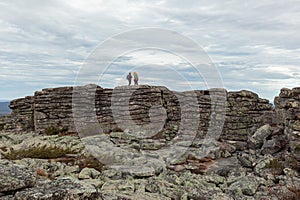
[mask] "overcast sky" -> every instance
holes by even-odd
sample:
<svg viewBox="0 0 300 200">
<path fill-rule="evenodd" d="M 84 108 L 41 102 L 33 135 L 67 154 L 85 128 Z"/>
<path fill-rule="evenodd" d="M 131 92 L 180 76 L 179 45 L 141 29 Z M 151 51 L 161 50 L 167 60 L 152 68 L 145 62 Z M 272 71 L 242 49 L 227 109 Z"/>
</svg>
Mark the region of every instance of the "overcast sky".
<svg viewBox="0 0 300 200">
<path fill-rule="evenodd" d="M 0 0 L 0 99 L 12 99 L 32 94 L 37 90 L 47 87 L 55 87 L 74 84 L 75 79 L 81 66 L 93 51 L 104 41 L 113 36 L 124 32 L 146 27 L 153 27 L 171 30 L 195 41 L 199 46 L 203 48 L 217 68 L 222 78 L 224 87 L 229 90 L 237 90 L 246 89 L 251 90 L 272 101 L 282 87 L 293 87 L 300 86 L 300 1 L 276 1 L 272 0 L 234 1 L 191 1 L 173 0 L 151 1 L 133 0 L 129 1 L 117 0 L 108 1 L 92 0 L 78 0 L 66 1 L 50 0 L 46 1 L 34 0 Z M 127 83 L 123 76 L 132 69 L 139 71 L 141 84 L 165 84 L 173 89 L 190 89 L 184 86 L 188 83 L 199 89 L 206 89 L 202 79 L 193 77 L 193 73 L 184 67 L 189 64 L 177 55 L 167 52 L 150 50 L 140 50 L 122 55 L 112 65 L 111 70 L 101 82 L 102 86 L 109 87 Z M 177 79 L 182 74 L 189 74 L 188 79 L 182 80 Z M 175 69 L 177 75 L 171 73 L 170 68 Z"/>
</svg>

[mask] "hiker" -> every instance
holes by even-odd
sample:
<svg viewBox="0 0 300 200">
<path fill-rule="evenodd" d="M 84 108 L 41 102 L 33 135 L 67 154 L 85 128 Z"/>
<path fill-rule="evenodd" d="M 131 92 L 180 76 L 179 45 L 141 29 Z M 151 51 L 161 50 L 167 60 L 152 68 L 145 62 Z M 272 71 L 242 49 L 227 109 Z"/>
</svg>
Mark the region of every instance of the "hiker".
<svg viewBox="0 0 300 200">
<path fill-rule="evenodd" d="M 132 76 L 130 71 L 128 75 L 127 74 L 127 79 L 129 83 L 128 86 L 132 85 L 131 84 Z"/>
<path fill-rule="evenodd" d="M 139 80 L 137 72 L 133 72 L 134 80 L 134 84 L 137 85 L 138 85 L 138 80 Z"/>
</svg>

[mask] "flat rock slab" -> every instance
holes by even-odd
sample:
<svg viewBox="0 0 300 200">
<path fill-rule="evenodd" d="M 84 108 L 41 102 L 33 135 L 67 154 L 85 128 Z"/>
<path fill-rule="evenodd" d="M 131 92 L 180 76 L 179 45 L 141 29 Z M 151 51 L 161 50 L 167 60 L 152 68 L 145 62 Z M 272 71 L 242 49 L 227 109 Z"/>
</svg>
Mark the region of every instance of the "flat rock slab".
<svg viewBox="0 0 300 200">
<path fill-rule="evenodd" d="M 60 178 L 54 181 L 47 180 L 36 184 L 34 188 L 27 188 L 21 191 L 18 191 L 15 195 L 15 199 L 30 200 L 38 200 L 42 199 L 53 200 L 65 200 L 69 199 L 76 200 L 92 200 L 96 199 L 98 200 L 102 200 L 102 194 L 92 185 L 83 181 L 78 180 L 70 177 L 66 177 L 64 178 Z"/>
<path fill-rule="evenodd" d="M 227 174 L 231 171 L 233 171 L 241 167 L 241 165 L 239 163 L 238 159 L 237 159 L 233 157 L 231 158 L 222 158 L 215 161 L 217 162 L 205 171 L 205 174 L 217 174 L 221 176 L 227 176 Z"/>
<path fill-rule="evenodd" d="M 34 186 L 34 185 L 36 181 L 36 176 L 34 172 L 29 170 L 24 166 L 20 165 L 17 165 L 7 160 L 4 160 L 0 159 L 0 192 L 8 192 Z"/>
</svg>

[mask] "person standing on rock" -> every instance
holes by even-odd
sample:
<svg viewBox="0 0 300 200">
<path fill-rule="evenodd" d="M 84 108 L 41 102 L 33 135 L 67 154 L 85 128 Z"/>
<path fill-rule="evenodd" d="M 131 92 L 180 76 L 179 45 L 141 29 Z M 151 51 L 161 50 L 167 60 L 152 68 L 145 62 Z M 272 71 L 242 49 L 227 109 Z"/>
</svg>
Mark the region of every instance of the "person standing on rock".
<svg viewBox="0 0 300 200">
<path fill-rule="evenodd" d="M 128 75 L 127 74 L 127 79 L 129 83 L 128 84 L 129 87 L 131 84 L 132 76 L 130 71 Z"/>
<path fill-rule="evenodd" d="M 134 84 L 137 85 L 138 85 L 138 80 L 139 80 L 137 72 L 133 72 L 134 80 Z"/>
</svg>

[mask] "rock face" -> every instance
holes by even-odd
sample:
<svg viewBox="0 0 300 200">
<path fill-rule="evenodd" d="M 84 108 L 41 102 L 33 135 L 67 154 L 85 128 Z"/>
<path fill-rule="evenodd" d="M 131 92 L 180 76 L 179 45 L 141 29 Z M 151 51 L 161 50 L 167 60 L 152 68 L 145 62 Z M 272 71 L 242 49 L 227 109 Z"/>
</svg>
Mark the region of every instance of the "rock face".
<svg viewBox="0 0 300 200">
<path fill-rule="evenodd" d="M 34 97 L 28 97 L 12 101 L 10 107 L 13 111 L 11 116 L 16 123 L 16 130 L 34 130 L 39 133 L 52 132 L 55 127 L 57 132 L 77 132 L 76 127 L 74 125 L 72 106 L 73 91 L 83 93 L 82 99 L 78 99 L 78 109 L 85 109 L 89 106 L 93 108 L 81 113 L 80 120 L 87 119 L 86 123 L 91 123 L 90 118 L 96 117 L 103 132 L 109 133 L 118 130 L 128 129 L 130 133 L 130 128 L 127 123 L 132 121 L 137 125 L 147 125 L 151 121 L 153 127 L 162 126 L 162 131 L 151 137 L 170 140 L 175 136 L 179 129 L 188 131 L 191 127 L 198 127 L 198 138 L 204 138 L 211 122 L 223 117 L 215 115 L 212 105 L 219 102 L 212 102 L 212 97 L 216 96 L 224 101 L 224 108 L 225 124 L 222 130 L 222 123 L 220 124 L 222 131 L 221 139 L 230 140 L 246 141 L 249 134 L 253 134 L 255 128 L 260 127 L 263 123 L 261 116 L 272 110 L 271 104 L 266 99 L 261 99 L 254 93 L 243 90 L 239 92 L 228 92 L 222 89 L 217 90 L 201 90 L 186 92 L 173 92 L 164 87 L 156 86 L 149 86 L 145 85 L 128 87 L 118 87 L 114 89 L 105 89 L 95 85 L 87 85 L 81 89 L 68 87 L 44 89 L 35 93 Z M 194 125 L 184 123 L 183 119 L 191 118 L 198 115 L 198 121 L 193 122 Z M 195 103 L 191 103 L 194 97 L 196 98 Z M 165 121 L 165 123 L 161 125 L 161 121 Z M 162 119 L 158 120 L 161 115 Z"/>
<path fill-rule="evenodd" d="M 0 116 L 0 131 L 5 130 L 9 130 L 17 128 L 15 126 L 15 124 L 13 124 L 12 116 L 10 114 L 8 115 Z"/>
<path fill-rule="evenodd" d="M 33 120 L 35 131 L 38 132 L 44 131 L 53 127 L 57 128 L 57 129 L 66 127 L 66 128 L 73 124 L 72 115 L 72 87 L 62 87 L 58 89 L 47 89 L 40 91 L 35 92 L 33 106 L 33 116 L 34 116 Z M 69 131 L 72 131 L 71 126 Z"/>
<path fill-rule="evenodd" d="M 0 136 L 0 166 L 0 199 L 138 199 L 225 199 L 277 199 L 300 199 L 300 143 L 300 88 L 282 89 L 279 96 L 275 98 L 275 108 L 266 100 L 249 91 L 228 92 L 223 89 L 202 90 L 183 92 L 173 92 L 165 87 L 144 85 L 127 87 L 123 86 L 112 89 L 106 89 L 96 85 L 88 85 L 74 88 L 69 87 L 46 89 L 36 92 L 34 96 L 16 100 L 11 102 L 12 114 L 0 118 L 1 129 Z M 220 137 L 207 138 L 206 135 L 213 134 L 221 130 Z M 188 142 L 193 131 L 197 134 L 192 142 Z M 181 154 L 175 159 L 171 159 L 174 154 Z M 165 151 L 170 145 L 174 148 L 170 151 Z M 200 153 L 206 151 L 205 157 Z"/>
<path fill-rule="evenodd" d="M 275 102 L 276 110 L 277 114 L 280 121 L 284 126 L 285 127 L 284 131 L 288 138 L 289 138 L 291 151 L 298 161 L 300 161 L 300 89 L 298 86 L 297 88 L 289 89 L 285 88 L 281 89 L 279 96 L 275 97 L 274 104 Z"/>
<path fill-rule="evenodd" d="M 34 130 L 34 97 L 30 96 L 27 96 L 27 97 L 11 101 L 10 106 L 9 106 L 13 111 L 11 115 L 15 125 L 16 130 L 21 131 L 25 130 L 28 131 Z"/>
<path fill-rule="evenodd" d="M 243 90 L 239 92 L 229 92 L 227 96 L 227 100 L 226 121 L 223 129 L 223 133 L 221 137 L 225 140 L 229 140 L 246 141 L 249 135 L 254 133 L 254 131 L 265 123 L 261 117 L 266 113 L 271 111 L 272 107 L 268 100 L 259 98 L 258 95 L 249 91 Z"/>
</svg>

